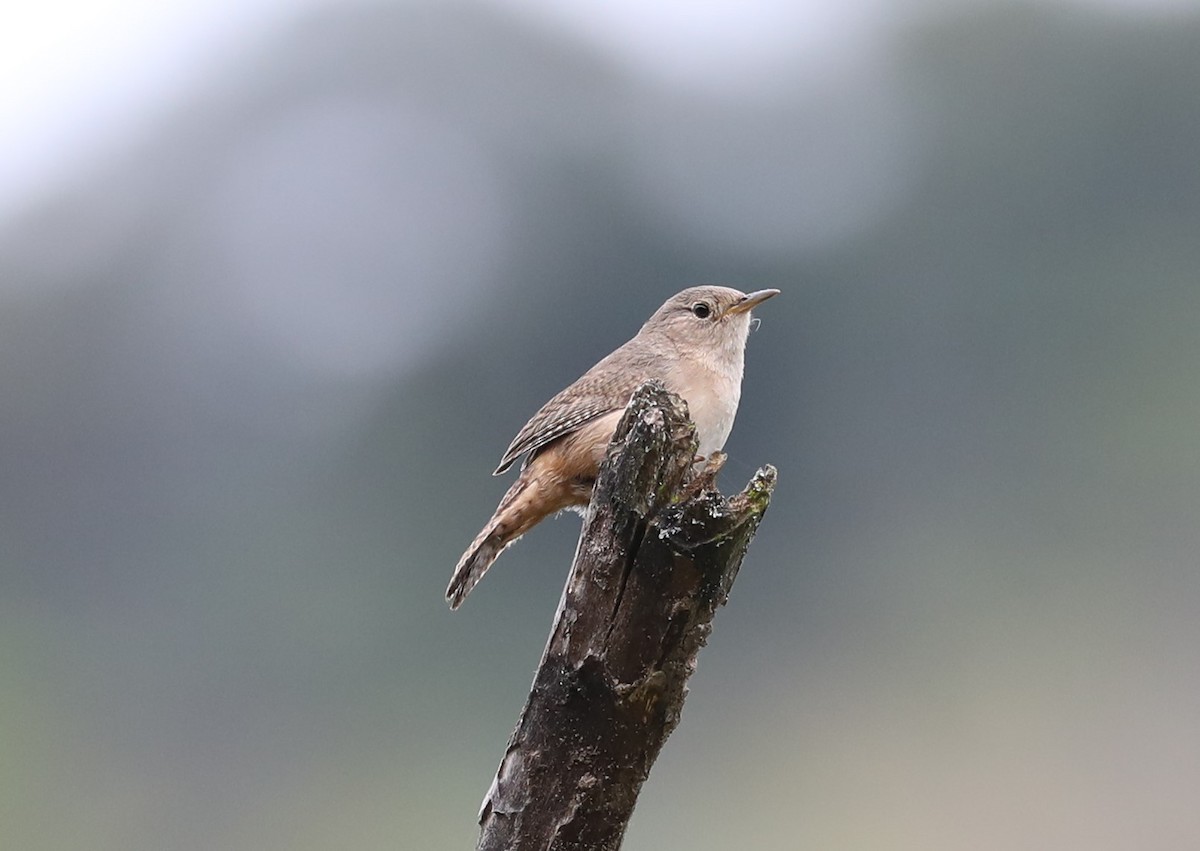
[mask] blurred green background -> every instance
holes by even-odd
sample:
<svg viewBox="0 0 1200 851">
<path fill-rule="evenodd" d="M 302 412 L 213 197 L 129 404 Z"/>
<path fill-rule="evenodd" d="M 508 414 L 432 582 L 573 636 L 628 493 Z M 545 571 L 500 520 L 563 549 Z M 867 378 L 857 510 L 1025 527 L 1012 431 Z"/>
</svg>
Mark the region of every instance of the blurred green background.
<svg viewBox="0 0 1200 851">
<path fill-rule="evenodd" d="M 949 3 L 890 0 L 811 4 L 257 3 L 170 14 L 126 2 L 121 32 L 70 30 L 95 51 L 33 122 L 7 111 L 0 199 L 0 843 L 10 849 L 460 849 L 474 846 L 475 815 L 527 693 L 574 547 L 575 516 L 550 521 L 511 550 L 456 615 L 441 600 L 452 567 L 507 485 L 488 475 L 513 434 L 543 401 L 631 334 L 666 296 L 694 282 L 784 290 L 760 311 L 723 487 L 736 490 L 762 462 L 781 469 L 775 499 L 699 666 L 683 719 L 644 789 L 625 848 L 1172 849 L 1200 847 L 1200 99 L 1200 7 L 1184 2 Z M 68 61 L 52 38 L 33 51 L 52 72 Z M 5 93 L 32 84 L 12 65 Z"/>
</svg>

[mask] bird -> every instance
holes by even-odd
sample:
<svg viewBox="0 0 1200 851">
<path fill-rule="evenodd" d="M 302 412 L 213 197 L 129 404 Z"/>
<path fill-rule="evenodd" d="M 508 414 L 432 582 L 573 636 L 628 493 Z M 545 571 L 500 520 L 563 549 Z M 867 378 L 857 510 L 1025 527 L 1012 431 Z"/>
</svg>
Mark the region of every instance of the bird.
<svg viewBox="0 0 1200 851">
<path fill-rule="evenodd" d="M 510 443 L 493 475 L 501 475 L 525 455 L 518 477 L 504 495 L 494 513 L 458 561 L 445 595 L 451 609 L 457 609 L 500 554 L 541 520 L 564 509 L 586 506 L 611 437 L 633 392 L 647 380 L 656 380 L 685 400 L 697 433 L 699 458 L 721 450 L 730 434 L 739 404 L 746 342 L 752 325 L 752 309 L 780 292 L 774 288 L 745 293 L 733 288 L 709 285 L 687 288 L 667 299 L 645 322 L 637 334 L 544 404 L 529 420 Z"/>
</svg>

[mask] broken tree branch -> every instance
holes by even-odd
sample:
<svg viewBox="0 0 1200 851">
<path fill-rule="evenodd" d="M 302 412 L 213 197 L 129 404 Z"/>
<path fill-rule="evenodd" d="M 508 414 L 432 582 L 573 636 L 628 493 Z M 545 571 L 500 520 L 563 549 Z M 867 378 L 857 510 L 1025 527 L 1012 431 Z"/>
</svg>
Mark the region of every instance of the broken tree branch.
<svg viewBox="0 0 1200 851">
<path fill-rule="evenodd" d="M 761 468 L 741 493 L 726 499 L 713 485 L 725 456 L 719 454 L 694 477 L 695 432 L 684 402 L 653 381 L 635 392 L 616 430 L 592 496 L 573 565 L 532 689 L 481 811 L 479 851 L 618 849 L 641 787 L 669 733 L 676 727 L 699 649 L 706 643 L 716 609 L 724 603 L 770 498 L 777 475 L 773 467 Z"/>
</svg>

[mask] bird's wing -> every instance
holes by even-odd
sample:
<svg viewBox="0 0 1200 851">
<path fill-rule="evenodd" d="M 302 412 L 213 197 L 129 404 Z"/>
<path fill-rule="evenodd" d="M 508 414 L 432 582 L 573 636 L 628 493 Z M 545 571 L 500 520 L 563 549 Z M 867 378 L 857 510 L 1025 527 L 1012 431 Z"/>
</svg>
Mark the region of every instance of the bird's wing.
<svg viewBox="0 0 1200 851">
<path fill-rule="evenodd" d="M 603 361 L 577 381 L 551 399 L 532 417 L 515 437 L 502 458 L 493 475 L 498 475 L 506 471 L 522 454 L 534 452 L 554 440 L 577 430 L 589 422 L 610 412 L 624 407 L 640 381 L 636 370 L 629 372 L 603 369 Z"/>
</svg>

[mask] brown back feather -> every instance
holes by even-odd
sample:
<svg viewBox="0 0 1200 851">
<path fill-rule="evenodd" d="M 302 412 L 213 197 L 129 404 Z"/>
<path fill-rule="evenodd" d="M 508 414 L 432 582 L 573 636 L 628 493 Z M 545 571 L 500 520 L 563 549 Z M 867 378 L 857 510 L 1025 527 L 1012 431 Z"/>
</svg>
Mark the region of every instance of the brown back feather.
<svg viewBox="0 0 1200 851">
<path fill-rule="evenodd" d="M 625 406 L 633 392 L 641 383 L 656 376 L 652 371 L 657 359 L 647 352 L 639 339 L 635 337 L 599 362 L 578 379 L 542 406 L 518 433 L 504 454 L 493 475 L 504 473 L 522 454 L 529 453 L 526 463 L 543 447 L 552 441 L 577 430 L 592 420 Z M 626 359 L 627 368 L 616 372 L 608 368 L 608 363 L 619 356 Z"/>
</svg>

